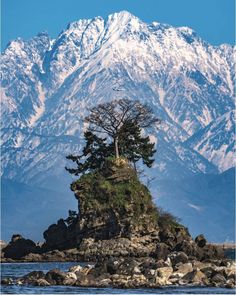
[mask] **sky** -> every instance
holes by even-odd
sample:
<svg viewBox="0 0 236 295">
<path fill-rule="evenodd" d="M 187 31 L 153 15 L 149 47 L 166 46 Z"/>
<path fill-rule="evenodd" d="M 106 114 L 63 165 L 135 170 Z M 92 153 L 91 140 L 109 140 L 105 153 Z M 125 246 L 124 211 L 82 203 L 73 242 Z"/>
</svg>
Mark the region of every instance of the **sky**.
<svg viewBox="0 0 236 295">
<path fill-rule="evenodd" d="M 43 31 L 47 31 L 53 39 L 66 27 L 68 23 L 83 18 L 92 18 L 96 16 L 107 17 L 109 14 L 123 10 L 127 10 L 146 22 L 150 23 L 154 21 L 165 23 L 175 26 L 186 26 L 190 27 L 196 31 L 200 37 L 214 45 L 218 45 L 224 43 L 234 44 L 234 10 L 235 0 L 1 0 L 1 38 L 3 50 L 9 41 L 20 37 L 26 40 L 34 36 Z"/>
</svg>

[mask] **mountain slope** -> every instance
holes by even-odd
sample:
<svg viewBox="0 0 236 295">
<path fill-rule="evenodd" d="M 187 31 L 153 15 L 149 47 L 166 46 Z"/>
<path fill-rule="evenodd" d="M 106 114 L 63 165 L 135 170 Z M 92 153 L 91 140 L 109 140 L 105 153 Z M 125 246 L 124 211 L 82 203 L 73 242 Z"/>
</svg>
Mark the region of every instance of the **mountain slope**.
<svg viewBox="0 0 236 295">
<path fill-rule="evenodd" d="M 188 143 L 193 149 L 197 151 L 207 159 L 218 167 L 220 171 L 225 171 L 225 170 L 235 166 L 235 110 L 224 114 L 216 120 L 212 122 L 206 127 L 198 132 L 188 139 Z"/>
<path fill-rule="evenodd" d="M 216 175 L 209 175 L 199 174 L 181 181 L 166 179 L 161 181 L 159 180 L 154 189 L 154 193 L 157 197 L 156 202 L 158 205 L 171 212 L 176 216 L 180 216 L 183 223 L 188 225 L 190 232 L 195 236 L 203 232 L 208 240 L 214 242 L 233 242 L 235 239 L 235 186 L 234 182 L 235 178 L 235 170 L 232 168 L 223 173 Z"/>
<path fill-rule="evenodd" d="M 156 164 L 148 173 L 160 180 L 167 179 L 186 179 L 199 174 L 216 174 L 224 171 L 233 166 L 231 161 L 233 150 L 233 116 L 229 115 L 234 108 L 233 93 L 234 69 L 234 48 L 228 45 L 212 46 L 203 40 L 191 29 L 186 27 L 176 28 L 166 24 L 157 23 L 147 24 L 129 13 L 124 11 L 110 15 L 107 19 L 97 18 L 73 22 L 53 40 L 45 33 L 38 34 L 35 38 L 27 41 L 19 39 L 10 42 L 2 55 L 2 99 L 1 103 L 2 117 L 1 135 L 2 139 L 2 149 L 1 158 L 3 179 L 54 190 L 55 186 L 62 188 L 68 185 L 69 176 L 66 175 L 64 168 L 66 164 L 65 156 L 72 153 L 79 153 L 83 144 L 83 132 L 86 127 L 83 120 L 89 108 L 99 103 L 118 98 L 138 99 L 152 107 L 155 113 L 162 121 L 160 131 L 156 125 L 150 133 L 152 140 L 156 142 Z"/>
</svg>

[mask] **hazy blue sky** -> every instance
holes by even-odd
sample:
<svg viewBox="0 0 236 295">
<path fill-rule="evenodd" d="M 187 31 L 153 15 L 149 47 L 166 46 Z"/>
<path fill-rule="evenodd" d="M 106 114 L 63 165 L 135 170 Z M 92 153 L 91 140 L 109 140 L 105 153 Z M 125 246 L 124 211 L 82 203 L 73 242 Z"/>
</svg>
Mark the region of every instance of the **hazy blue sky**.
<svg viewBox="0 0 236 295">
<path fill-rule="evenodd" d="M 204 39 L 213 44 L 229 43 L 234 44 L 234 0 L 2 0 L 2 45 L 3 49 L 10 40 L 20 37 L 27 39 L 42 31 L 47 31 L 52 37 L 56 37 L 66 26 L 69 22 L 77 20 L 81 18 L 92 18 L 99 15 L 105 17 L 111 13 L 123 10 L 127 10 L 147 22 L 157 21 L 167 23 L 176 26 L 188 26 L 192 28 Z"/>
</svg>

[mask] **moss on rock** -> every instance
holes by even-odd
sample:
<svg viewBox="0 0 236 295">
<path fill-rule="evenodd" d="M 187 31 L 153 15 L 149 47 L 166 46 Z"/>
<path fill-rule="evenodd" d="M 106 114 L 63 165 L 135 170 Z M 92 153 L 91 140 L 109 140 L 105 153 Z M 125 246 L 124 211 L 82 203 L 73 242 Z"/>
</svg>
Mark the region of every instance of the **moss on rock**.
<svg viewBox="0 0 236 295">
<path fill-rule="evenodd" d="M 116 217 L 116 222 L 120 229 L 117 234 L 121 236 L 128 234 L 150 231 L 151 228 L 156 229 L 158 224 L 158 212 L 152 200 L 152 196 L 146 186 L 139 181 L 136 172 L 126 159 L 119 159 L 109 158 L 102 169 L 82 176 L 80 179 L 71 184 L 71 188 L 75 193 L 76 198 L 79 200 L 80 218 L 86 220 L 87 225 L 93 223 L 89 219 L 96 216 L 97 221 L 93 220 L 94 226 L 100 218 L 100 223 L 105 227 L 109 225 L 105 220 L 107 215 L 111 216 L 111 214 Z"/>
</svg>

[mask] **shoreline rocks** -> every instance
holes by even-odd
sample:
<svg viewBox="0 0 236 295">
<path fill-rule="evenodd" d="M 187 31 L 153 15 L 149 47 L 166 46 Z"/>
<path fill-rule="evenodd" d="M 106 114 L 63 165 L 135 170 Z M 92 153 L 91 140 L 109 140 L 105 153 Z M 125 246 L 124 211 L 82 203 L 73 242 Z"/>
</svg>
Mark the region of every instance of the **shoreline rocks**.
<svg viewBox="0 0 236 295">
<path fill-rule="evenodd" d="M 67 272 L 63 272 L 58 269 L 53 269 L 45 274 L 41 271 L 34 271 L 20 278 L 15 279 L 9 278 L 3 278 L 1 284 L 19 284 L 39 286 L 60 285 L 71 286 L 104 288 L 108 287 L 119 288 L 159 288 L 169 286 L 192 286 L 228 288 L 235 288 L 236 263 L 232 261 L 225 261 L 225 266 L 218 266 L 211 262 L 201 262 L 197 261 L 187 262 L 180 262 L 174 261 L 169 257 L 165 260 L 160 261 L 150 257 L 142 258 L 119 258 L 111 257 L 105 261 L 96 263 L 95 265 L 87 265 L 83 266 L 79 265 L 71 267 Z"/>
</svg>

